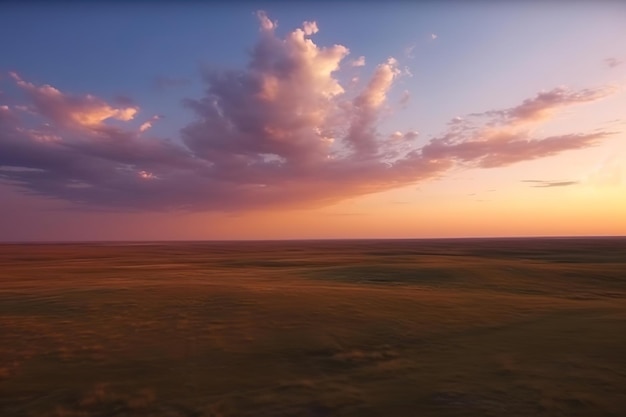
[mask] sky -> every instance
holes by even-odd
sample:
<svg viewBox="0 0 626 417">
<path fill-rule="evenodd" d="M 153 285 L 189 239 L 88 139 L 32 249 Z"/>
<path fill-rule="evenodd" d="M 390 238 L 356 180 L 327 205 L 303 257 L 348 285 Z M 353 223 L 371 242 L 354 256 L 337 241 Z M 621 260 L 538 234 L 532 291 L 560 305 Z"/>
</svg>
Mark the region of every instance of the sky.
<svg viewBox="0 0 626 417">
<path fill-rule="evenodd" d="M 205 3 L 197 2 L 123 2 L 0 4 L 0 203 L 0 241 L 194 240 L 626 235 L 626 2 L 608 1 L 567 2 L 304 2 Z"/>
</svg>

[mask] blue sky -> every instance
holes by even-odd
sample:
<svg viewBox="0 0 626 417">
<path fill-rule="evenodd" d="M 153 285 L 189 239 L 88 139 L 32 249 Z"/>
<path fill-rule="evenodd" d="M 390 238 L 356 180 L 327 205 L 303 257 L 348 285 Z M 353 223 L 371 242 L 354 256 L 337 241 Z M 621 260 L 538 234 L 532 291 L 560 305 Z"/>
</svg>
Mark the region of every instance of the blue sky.
<svg viewBox="0 0 626 417">
<path fill-rule="evenodd" d="M 380 142 L 395 132 L 420 132 L 413 146 L 428 150 L 448 167 L 425 179 L 416 174 L 415 180 L 386 179 L 383 186 L 374 174 L 363 183 L 345 183 L 344 194 L 325 195 L 317 188 L 325 179 L 310 173 L 285 172 L 285 177 L 302 178 L 302 201 L 312 201 L 299 208 L 317 216 L 319 210 L 349 201 L 375 214 L 390 194 L 408 204 L 423 205 L 446 193 L 462 193 L 469 178 L 482 178 L 469 184 L 485 190 L 508 182 L 517 191 L 520 179 L 532 177 L 548 181 L 563 179 L 577 184 L 606 159 L 623 153 L 626 71 L 626 4 L 618 1 L 552 2 L 373 2 L 305 3 L 271 2 L 211 5 L 198 2 L 163 2 L 150 5 L 144 2 L 83 4 L 71 3 L 0 6 L 0 38 L 4 39 L 0 56 L 0 104 L 24 123 L 0 132 L 0 146 L 15 134 L 40 123 L 63 143 L 58 150 L 105 128 L 128 129 L 114 134 L 137 139 L 137 147 L 172 141 L 179 145 L 170 152 L 188 152 L 180 131 L 194 125 L 196 153 L 190 161 L 203 158 L 197 141 L 211 140 L 210 124 L 198 125 L 198 116 L 182 101 L 209 99 L 209 83 L 201 78 L 204 70 L 248 72 L 251 52 L 262 36 L 257 12 L 262 9 L 277 26 L 270 31 L 275 39 L 284 39 L 306 21 L 316 22 L 319 32 L 306 35 L 320 50 L 342 44 L 351 51 L 331 75 L 344 89 L 347 100 L 373 93 L 372 81 L 382 76 L 381 65 L 394 74 L 389 85 L 377 86 L 385 101 L 365 115 L 361 122 L 376 130 Z M 527 159 L 500 155 L 498 168 L 481 169 L 477 161 L 490 155 L 468 155 L 464 144 L 451 153 L 430 145 L 434 140 L 440 145 L 455 116 L 467 120 L 471 113 L 513 114 L 518 105 L 555 90 L 540 102 L 547 115 L 524 131 L 534 138 L 551 135 L 582 135 L 594 131 L 606 133 L 606 139 L 592 145 L 565 145 L 540 157 L 529 151 Z M 22 201 L 27 193 L 36 194 L 26 204 L 34 214 L 53 201 L 64 203 L 67 210 L 90 212 L 107 206 L 99 197 L 69 197 L 45 178 L 24 180 L 24 175 L 8 174 L 0 193 L 8 201 Z M 292 210 L 290 199 L 272 195 L 249 198 L 234 192 L 207 191 L 230 201 L 227 210 L 261 211 Z M 17 154 L 4 160 L 5 172 L 30 170 L 62 176 L 39 156 L 25 159 Z M 146 171 L 120 148 L 109 166 L 101 153 L 96 161 L 111 170 L 134 169 L 145 179 L 159 179 L 157 174 Z M 146 210 L 147 203 L 124 203 L 126 188 L 120 183 L 112 194 L 121 217 L 128 208 Z M 44 85 L 54 86 L 67 109 L 52 109 L 36 101 L 46 99 Z M 95 125 L 67 125 L 78 117 L 92 117 L 95 111 L 111 111 Z M 282 178 L 275 183 L 251 184 L 250 179 L 232 184 L 233 189 L 246 190 L 250 186 L 289 188 Z M 350 172 L 373 157 L 355 153 L 338 172 Z M 211 217 L 224 208 L 214 204 L 209 195 L 199 211 Z M 77 179 L 63 175 L 63 181 L 87 184 L 94 174 L 73 172 Z M 137 129 L 156 115 L 164 117 L 151 123 L 144 144 Z M 148 190 L 134 190 L 159 206 L 163 202 Z M 431 190 L 431 196 L 405 194 L 419 186 Z M 624 204 L 607 191 L 602 204 Z M 267 207 L 256 207 L 258 198 L 281 202 Z M 249 147 L 236 152 L 273 148 L 267 144 L 256 147 L 246 138 Z M 132 107 L 137 111 L 131 118 L 115 112 Z M 232 146 L 224 143 L 219 158 L 227 158 Z M 248 111 L 259 117 L 265 110 L 250 104 Z M 234 175 L 226 171 L 213 174 L 210 181 Z M 177 192 L 157 190 L 175 203 Z M 365 66 L 351 66 L 352 61 L 365 56 Z M 171 223 L 182 222 L 184 215 L 170 214 Z M 59 224 L 72 221 L 60 209 Z M 92 226 L 87 236 L 98 238 L 98 227 Z M 28 114 L 18 109 L 34 99 Z M 502 202 L 515 200 L 514 195 L 504 193 Z M 197 200 L 184 196 L 185 204 L 197 204 Z M 268 115 L 264 126 L 275 132 Z M 17 186 L 13 181 L 30 181 L 26 187 Z M 204 174 L 184 181 L 204 181 Z M 407 93 L 410 98 L 403 107 L 400 102 Z M 423 163 L 426 156 L 406 162 Z M 11 211 L 0 222 L 11 222 Z M 93 147 L 86 155 L 103 152 Z M 307 106 L 306 97 L 294 102 Z M 153 168 L 163 169 L 161 158 Z M 373 210 L 367 201 L 378 201 Z M 398 60 L 386 65 L 390 56 Z M 581 98 L 589 90 L 591 99 Z M 317 132 L 322 125 L 309 126 Z M 89 207 L 80 208 L 84 198 Z M 229 100 L 227 88 L 222 99 Z M 17 150 L 6 148 L 5 155 Z"/>
<path fill-rule="evenodd" d="M 343 44 L 351 50 L 350 57 L 365 56 L 367 64 L 362 73 L 371 73 L 377 64 L 392 56 L 409 68 L 414 77 L 402 79 L 393 93 L 398 97 L 404 88 L 410 90 L 421 111 L 404 110 L 394 118 L 405 126 L 415 119 L 437 131 L 452 116 L 510 105 L 532 92 L 562 84 L 585 88 L 589 82 L 606 82 L 614 78 L 602 62 L 606 57 L 625 56 L 626 24 L 626 6 L 619 1 L 573 2 L 564 7 L 560 2 L 445 2 L 392 2 L 384 5 L 374 2 L 305 3 L 290 5 L 285 2 L 217 6 L 195 2 L 145 4 L 138 2 L 127 5 L 115 2 L 84 5 L 71 3 L 47 6 L 5 6 L 0 19 L 0 37 L 15 41 L 4 43 L 2 69 L 16 71 L 27 78 L 50 84 L 62 90 L 90 93 L 111 99 L 118 95 L 127 96 L 141 103 L 145 112 L 166 113 L 174 125 L 180 122 L 185 113 L 177 99 L 201 91 L 200 65 L 220 68 L 243 68 L 247 62 L 246 54 L 259 33 L 254 12 L 264 9 L 278 24 L 278 34 L 288 32 L 305 20 L 316 20 L 321 29 L 314 39 L 320 45 Z M 188 78 L 192 84 L 170 91 L 154 91 L 156 77 Z"/>
</svg>

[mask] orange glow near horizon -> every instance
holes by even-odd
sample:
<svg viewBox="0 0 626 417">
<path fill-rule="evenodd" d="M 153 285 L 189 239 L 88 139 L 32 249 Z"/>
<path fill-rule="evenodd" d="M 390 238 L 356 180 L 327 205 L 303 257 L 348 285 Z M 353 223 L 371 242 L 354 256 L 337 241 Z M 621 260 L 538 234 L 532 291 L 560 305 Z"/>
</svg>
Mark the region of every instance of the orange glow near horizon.
<svg viewBox="0 0 626 417">
<path fill-rule="evenodd" d="M 0 241 L 421 238 L 460 237 L 626 235 L 626 56 L 619 40 L 626 40 L 622 6 L 579 5 L 563 9 L 532 5 L 423 8 L 397 4 L 381 15 L 376 7 L 359 14 L 322 7 L 264 10 L 221 9 L 200 19 L 194 8 L 180 10 L 185 30 L 169 31 L 169 42 L 120 44 L 108 36 L 112 16 L 86 10 L 50 23 L 44 12 L 36 18 L 56 26 L 55 42 L 49 42 L 47 29 L 30 23 L 36 16 L 15 10 L 15 19 L 0 17 L 0 31 L 16 39 L 2 56 L 12 68 L 0 68 Z M 129 31 L 142 24 L 142 33 L 162 34 L 163 10 L 128 11 Z M 94 33 L 85 30 L 81 53 L 66 54 L 83 19 L 93 20 Z M 374 21 L 381 32 L 378 43 L 366 40 Z M 91 54 L 93 44 L 99 44 L 108 54 Z M 212 62 L 191 74 L 194 62 Z"/>
</svg>

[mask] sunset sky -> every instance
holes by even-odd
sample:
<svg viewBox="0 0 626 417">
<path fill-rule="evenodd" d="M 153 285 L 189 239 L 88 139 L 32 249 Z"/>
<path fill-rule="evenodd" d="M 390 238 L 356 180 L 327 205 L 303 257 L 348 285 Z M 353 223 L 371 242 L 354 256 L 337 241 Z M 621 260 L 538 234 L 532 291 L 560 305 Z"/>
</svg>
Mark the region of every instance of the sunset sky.
<svg viewBox="0 0 626 417">
<path fill-rule="evenodd" d="M 387 238 L 592 235 L 626 235 L 626 1 L 543 2 L 442 2 L 367 2 L 313 3 L 266 2 L 214 5 L 193 2 L 80 4 L 80 2 L 0 6 L 0 241 Z"/>
</svg>

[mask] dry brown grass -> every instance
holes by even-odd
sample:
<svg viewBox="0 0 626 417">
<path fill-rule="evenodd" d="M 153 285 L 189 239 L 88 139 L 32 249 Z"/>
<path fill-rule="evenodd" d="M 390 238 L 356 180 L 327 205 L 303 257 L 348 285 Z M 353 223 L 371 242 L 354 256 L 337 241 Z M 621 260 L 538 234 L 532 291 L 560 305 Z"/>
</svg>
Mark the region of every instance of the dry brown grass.
<svg viewBox="0 0 626 417">
<path fill-rule="evenodd" d="M 622 357 L 626 347 L 626 240 L 601 240 L 292 242 L 131 245 L 0 245 L 0 415 L 21 417 L 60 416 L 483 416 L 624 416 L 626 408 L 626 366 Z"/>
</svg>

